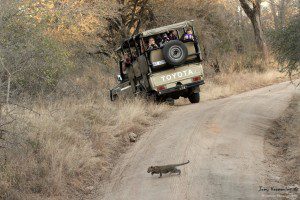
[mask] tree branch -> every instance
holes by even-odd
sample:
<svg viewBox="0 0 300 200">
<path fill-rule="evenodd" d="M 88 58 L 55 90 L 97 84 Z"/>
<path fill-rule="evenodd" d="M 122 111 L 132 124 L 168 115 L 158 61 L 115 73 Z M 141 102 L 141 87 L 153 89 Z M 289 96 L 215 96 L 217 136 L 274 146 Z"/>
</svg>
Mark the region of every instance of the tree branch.
<svg viewBox="0 0 300 200">
<path fill-rule="evenodd" d="M 253 18 L 253 13 L 254 15 L 253 8 L 252 10 L 250 6 L 247 2 L 247 0 L 239 0 L 243 9 L 244 10 L 246 14 L 250 19 Z"/>
</svg>

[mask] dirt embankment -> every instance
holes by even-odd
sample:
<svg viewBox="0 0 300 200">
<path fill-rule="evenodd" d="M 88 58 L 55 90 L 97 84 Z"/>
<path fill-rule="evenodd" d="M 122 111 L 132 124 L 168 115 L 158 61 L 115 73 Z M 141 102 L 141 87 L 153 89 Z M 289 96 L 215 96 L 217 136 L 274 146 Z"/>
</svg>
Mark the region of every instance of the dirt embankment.
<svg viewBox="0 0 300 200">
<path fill-rule="evenodd" d="M 265 183 L 266 184 L 265 188 L 270 190 L 266 192 L 266 196 L 272 199 L 295 199 L 299 198 L 300 172 L 300 146 L 299 148 L 300 140 L 300 94 L 297 94 L 291 101 L 289 107 L 285 111 L 281 117 L 274 121 L 272 127 L 265 136 L 264 151 L 266 158 L 266 164 L 268 168 Z"/>
</svg>

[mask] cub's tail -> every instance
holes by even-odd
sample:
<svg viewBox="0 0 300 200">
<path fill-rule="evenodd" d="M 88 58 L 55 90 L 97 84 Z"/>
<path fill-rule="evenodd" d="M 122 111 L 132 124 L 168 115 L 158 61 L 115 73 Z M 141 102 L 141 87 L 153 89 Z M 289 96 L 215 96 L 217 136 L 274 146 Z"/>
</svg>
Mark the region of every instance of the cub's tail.
<svg viewBox="0 0 300 200">
<path fill-rule="evenodd" d="M 184 163 L 178 164 L 175 166 L 180 166 L 188 164 L 190 161 L 188 159 L 188 161 Z"/>
</svg>

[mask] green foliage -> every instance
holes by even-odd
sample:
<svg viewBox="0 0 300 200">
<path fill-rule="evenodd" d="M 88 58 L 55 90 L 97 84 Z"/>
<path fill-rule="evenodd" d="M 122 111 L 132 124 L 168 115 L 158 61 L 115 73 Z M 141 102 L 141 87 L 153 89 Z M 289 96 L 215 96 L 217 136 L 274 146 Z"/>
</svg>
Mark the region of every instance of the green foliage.
<svg viewBox="0 0 300 200">
<path fill-rule="evenodd" d="M 69 54 L 67 50 L 55 40 L 46 34 L 45 27 L 39 25 L 31 18 L 25 15 L 21 11 L 17 11 L 13 9 L 6 11 L 5 15 L 0 18 L 1 22 L 0 43 L 0 58 L 3 62 L 0 71 L 2 86 L 2 91 L 4 91 L 10 77 L 11 85 L 11 91 L 16 95 L 20 93 L 26 93 L 30 95 L 35 95 L 41 93 L 48 93 L 54 90 L 58 82 L 73 65 L 69 58 Z M 17 13 L 13 15 L 10 13 Z"/>
<path fill-rule="evenodd" d="M 300 69 L 299 67 L 300 55 L 300 31 L 299 33 L 300 27 L 300 16 L 298 15 L 285 29 L 280 30 L 276 30 L 269 33 L 269 39 L 272 46 L 272 48 L 278 59 L 281 63 L 287 63 L 287 67 L 286 70 L 291 77 L 293 73 L 298 73 Z"/>
<path fill-rule="evenodd" d="M 51 38 L 42 37 L 41 35 L 35 35 L 30 39 L 34 40 L 34 45 L 30 46 L 26 45 L 26 51 L 31 53 L 32 57 L 28 59 L 25 65 L 17 67 L 22 70 L 22 73 L 17 73 L 13 78 L 14 82 L 14 86 L 19 90 L 23 92 L 27 92 L 32 95 L 43 92 L 44 93 L 48 93 L 54 90 L 59 80 L 72 68 L 72 63 L 68 60 L 69 55 L 67 51 L 61 47 L 61 45 Z"/>
</svg>

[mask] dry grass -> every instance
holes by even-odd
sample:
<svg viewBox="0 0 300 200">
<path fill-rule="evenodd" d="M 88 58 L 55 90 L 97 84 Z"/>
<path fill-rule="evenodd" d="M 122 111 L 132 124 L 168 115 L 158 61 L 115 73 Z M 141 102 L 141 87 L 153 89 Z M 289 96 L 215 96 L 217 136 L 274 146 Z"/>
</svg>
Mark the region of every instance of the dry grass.
<svg viewBox="0 0 300 200">
<path fill-rule="evenodd" d="M 288 79 L 284 73 L 279 72 L 278 66 L 280 66 L 276 60 L 271 56 L 266 60 L 259 59 L 248 55 L 241 55 L 233 54 L 227 56 L 227 59 L 222 59 L 222 62 L 220 64 L 220 73 L 215 73 L 213 67 L 210 67 L 207 62 L 204 67 L 204 72 L 206 76 L 205 83 L 201 88 L 201 101 L 213 100 L 214 99 L 222 98 L 237 94 L 251 90 L 263 87 L 284 81 Z M 177 103 L 177 105 L 187 104 L 189 103 L 187 99 L 180 99 Z"/>
<path fill-rule="evenodd" d="M 34 196 L 29 197 L 35 199 L 39 197 L 67 198 L 67 194 L 73 193 L 71 200 L 74 196 L 85 194 L 89 192 L 88 186 L 94 186 L 99 181 L 107 177 L 117 158 L 122 151 L 129 145 L 128 136 L 128 132 L 134 132 L 139 135 L 158 117 L 162 115 L 167 108 L 167 106 L 150 103 L 137 99 L 125 102 L 114 104 L 106 100 L 99 101 L 87 100 L 77 101 L 66 99 L 60 102 L 48 105 L 42 104 L 33 108 L 39 115 L 30 111 L 11 107 L 6 109 L 15 109 L 11 114 L 17 122 L 5 128 L 10 131 L 5 136 L 5 148 L 0 150 L 0 157 L 6 162 L 0 162 L 0 197 L 6 199 L 27 199 L 29 194 Z"/>
<path fill-rule="evenodd" d="M 221 73 L 205 80 L 205 84 L 201 88 L 201 101 L 205 101 L 217 99 L 226 97 L 244 92 L 255 89 L 263 87 L 284 81 L 289 79 L 285 75 L 274 69 L 270 69 L 263 72 L 248 71 L 238 72 L 225 73 Z M 189 100 L 180 98 L 180 100 L 176 102 L 176 105 L 184 105 L 189 104 Z"/>
<path fill-rule="evenodd" d="M 284 74 L 279 72 L 279 64 L 270 54 L 267 60 L 263 60 L 254 53 L 256 52 L 248 52 L 248 54 L 242 54 L 232 53 L 221 59 L 220 64 L 220 69 L 221 73 L 215 74 L 212 69 L 206 68 L 206 73 L 209 77 L 206 81 L 205 85 L 202 89 L 202 100 L 209 100 L 221 98 L 262 87 L 270 85 L 287 79 Z"/>
<path fill-rule="evenodd" d="M 275 70 L 269 70 L 264 72 L 251 72 L 247 71 L 243 72 L 223 73 L 219 74 L 212 78 L 207 80 L 205 85 L 202 89 L 201 95 L 203 101 L 209 100 L 226 97 L 232 95 L 251 90 L 270 85 L 281 81 L 285 78 L 283 74 Z"/>
</svg>

